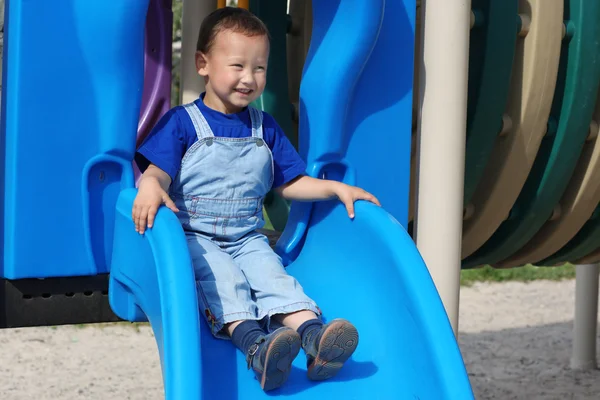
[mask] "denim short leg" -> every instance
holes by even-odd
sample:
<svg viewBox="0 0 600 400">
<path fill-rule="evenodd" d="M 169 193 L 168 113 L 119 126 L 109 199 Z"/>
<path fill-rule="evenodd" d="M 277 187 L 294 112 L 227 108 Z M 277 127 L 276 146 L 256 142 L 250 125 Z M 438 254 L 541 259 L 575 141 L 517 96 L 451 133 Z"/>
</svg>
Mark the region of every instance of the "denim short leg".
<svg viewBox="0 0 600 400">
<path fill-rule="evenodd" d="M 254 233 L 245 238 L 244 242 L 233 255 L 236 262 L 245 275 L 249 283 L 258 308 L 258 315 L 260 319 L 267 318 L 267 327 L 269 327 L 270 318 L 276 314 L 286 314 L 303 310 L 310 310 L 320 315 L 319 309 L 314 301 L 305 294 L 303 288 L 297 280 L 286 272 L 279 256 L 272 250 L 266 237 L 262 234 Z"/>
<path fill-rule="evenodd" d="M 204 315 L 211 328 L 213 335 L 220 338 L 229 339 L 228 335 L 221 331 L 224 325 L 231 322 L 250 319 L 258 320 L 256 303 L 253 301 L 249 284 L 241 270 L 231 256 L 210 240 L 200 235 L 188 232 L 186 235 L 191 257 L 194 267 L 200 307 L 200 313 Z"/>
</svg>

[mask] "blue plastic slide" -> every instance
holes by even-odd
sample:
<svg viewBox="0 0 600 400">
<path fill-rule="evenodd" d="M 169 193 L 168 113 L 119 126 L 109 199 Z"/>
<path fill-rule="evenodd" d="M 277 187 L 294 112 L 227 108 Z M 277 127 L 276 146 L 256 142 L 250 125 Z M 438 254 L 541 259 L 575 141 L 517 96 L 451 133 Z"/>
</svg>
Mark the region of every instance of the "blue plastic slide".
<svg viewBox="0 0 600 400">
<path fill-rule="evenodd" d="M 351 320 L 360 331 L 360 344 L 353 358 L 335 379 L 316 384 L 307 380 L 304 356 L 299 355 L 287 385 L 272 394 L 294 395 L 298 399 L 340 398 L 357 399 L 469 399 L 473 397 L 461 356 L 443 307 L 429 274 L 413 242 L 399 221 L 406 224 L 410 147 L 410 112 L 412 92 L 412 58 L 414 34 L 414 1 L 391 0 L 362 2 L 339 1 L 313 2 L 314 22 L 312 43 L 305 68 L 301 92 L 300 148 L 309 165 L 308 174 L 359 184 L 379 196 L 385 209 L 363 202 L 357 203 L 356 218 L 350 221 L 344 208 L 336 202 L 293 205 L 291 217 L 277 249 L 310 296 L 317 301 L 326 318 L 341 317 Z M 118 202 L 111 281 L 111 305 L 121 317 L 136 321 L 148 317 L 155 331 L 161 356 L 167 399 L 253 399 L 268 398 L 247 368 L 243 356 L 230 343 L 212 338 L 197 310 L 198 304 L 191 266 L 182 229 L 174 215 L 164 207 L 160 210 L 155 227 L 142 237 L 134 232 L 130 216 L 135 190 L 123 191 Z M 396 210 L 393 216 L 385 210 Z"/>
<path fill-rule="evenodd" d="M 306 291 L 316 300 L 326 316 L 344 317 L 354 322 L 360 333 L 360 344 L 354 356 L 333 380 L 317 383 L 307 380 L 305 360 L 301 352 L 286 386 L 272 393 L 292 395 L 299 399 L 341 398 L 354 399 L 473 399 L 461 356 L 442 306 L 426 268 L 411 239 L 402 226 L 384 210 L 370 204 L 358 203 L 356 220 L 350 221 L 343 207 L 331 202 L 314 207 L 302 250 L 288 270 L 299 279 Z M 197 311 L 198 305 L 192 270 L 182 230 L 174 214 L 162 207 L 155 226 L 143 238 L 133 231 L 130 216 L 135 190 L 124 191 L 119 199 L 111 290 L 111 303 L 120 316 L 135 321 L 143 321 L 147 315 L 155 332 L 161 356 L 167 400 L 208 399 L 269 399 L 246 366 L 243 356 L 228 342 L 213 338 Z M 338 282 L 326 286 L 322 282 Z"/>
</svg>

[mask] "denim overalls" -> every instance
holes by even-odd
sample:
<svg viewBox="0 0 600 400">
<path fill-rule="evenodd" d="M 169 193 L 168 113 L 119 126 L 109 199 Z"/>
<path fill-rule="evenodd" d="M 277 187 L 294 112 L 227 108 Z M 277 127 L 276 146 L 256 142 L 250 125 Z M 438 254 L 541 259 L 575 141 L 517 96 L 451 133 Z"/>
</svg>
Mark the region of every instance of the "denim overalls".
<svg viewBox="0 0 600 400">
<path fill-rule="evenodd" d="M 268 328 L 271 315 L 310 310 L 319 314 L 317 306 L 305 293 L 296 279 L 287 274 L 278 255 L 271 249 L 267 238 L 255 230 L 264 226 L 262 211 L 264 198 L 273 184 L 273 158 L 269 148 L 263 139 L 262 124 L 263 112 L 249 106 L 253 136 L 242 138 L 215 137 L 206 120 L 197 106 L 193 103 L 184 106 L 194 125 L 198 139 L 184 155 L 180 169 L 171 186 L 170 194 L 179 210 L 177 215 L 184 229 L 194 266 L 201 311 L 211 326 L 212 333 L 217 337 L 228 338 L 221 330 L 225 324 L 239 320 L 265 320 Z"/>
</svg>

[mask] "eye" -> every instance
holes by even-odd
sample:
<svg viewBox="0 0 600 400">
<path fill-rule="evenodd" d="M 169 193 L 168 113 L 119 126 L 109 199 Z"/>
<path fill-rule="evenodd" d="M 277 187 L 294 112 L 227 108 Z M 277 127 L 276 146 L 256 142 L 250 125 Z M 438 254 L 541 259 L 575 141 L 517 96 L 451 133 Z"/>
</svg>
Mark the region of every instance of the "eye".
<svg viewBox="0 0 600 400">
<path fill-rule="evenodd" d="M 239 64 L 232 64 L 231 66 L 237 68 L 241 68 L 239 69 L 243 68 L 243 65 Z"/>
<path fill-rule="evenodd" d="M 256 69 L 260 71 L 265 71 L 266 69 L 266 67 L 262 66 L 258 66 Z"/>
</svg>

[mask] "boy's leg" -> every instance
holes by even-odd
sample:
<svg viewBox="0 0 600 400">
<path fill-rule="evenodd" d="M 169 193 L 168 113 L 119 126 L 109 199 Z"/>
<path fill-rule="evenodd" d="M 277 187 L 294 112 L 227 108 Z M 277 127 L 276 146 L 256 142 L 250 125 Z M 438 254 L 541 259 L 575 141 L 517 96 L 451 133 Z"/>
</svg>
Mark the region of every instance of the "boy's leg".
<svg viewBox="0 0 600 400">
<path fill-rule="evenodd" d="M 316 319 L 320 312 L 315 302 L 305 294 L 303 288 L 295 278 L 288 274 L 282 264 L 279 256 L 272 250 L 266 237 L 257 233 L 248 236 L 233 255 L 235 261 L 240 267 L 250 285 L 252 293 L 257 305 L 259 318 L 267 318 L 267 328 L 270 329 L 270 319 L 276 315 L 276 321 L 281 323 L 296 330 L 306 319 Z M 290 316 L 283 318 L 284 315 Z"/>
<path fill-rule="evenodd" d="M 253 368 L 264 390 L 274 389 L 282 385 L 288 378 L 292 362 L 300 350 L 301 342 L 299 335 L 293 329 L 283 328 L 267 336 L 257 321 L 257 309 L 248 283 L 240 268 L 230 255 L 209 239 L 192 233 L 187 233 L 187 239 L 194 268 L 202 313 L 211 327 L 211 331 L 215 337 L 226 339 L 230 337 L 232 341 L 246 356 L 248 366 Z"/>
<path fill-rule="evenodd" d="M 301 347 L 301 339 L 295 330 L 285 327 L 278 329 L 270 334 L 265 334 L 257 321 L 249 320 L 229 325 L 228 330 L 231 335 L 233 343 L 245 353 L 248 369 L 252 367 L 263 389 L 267 391 L 283 386 L 291 371 L 291 366 Z"/>
<path fill-rule="evenodd" d="M 335 319 L 324 325 L 315 324 L 312 320 L 306 322 L 300 327 L 298 331 L 302 338 L 302 345 L 307 357 L 308 377 L 313 380 L 323 380 L 328 379 L 336 375 L 343 366 L 346 361 L 352 356 L 358 345 L 358 332 L 355 326 L 348 321 L 341 319 Z"/>
<path fill-rule="evenodd" d="M 335 376 L 357 348 L 358 342 L 358 333 L 356 329 L 350 322 L 340 319 L 336 319 L 325 325 L 312 311 L 301 311 L 284 315 L 278 315 L 274 317 L 285 326 L 291 327 L 297 331 L 301 338 L 303 348 L 307 354 L 308 377 L 313 380 L 323 380 Z"/>
<path fill-rule="evenodd" d="M 282 314 L 274 315 L 273 318 L 282 325 L 286 326 L 298 331 L 300 327 L 310 321 L 311 322 L 316 325 L 322 326 L 323 324 L 317 315 L 313 311 L 307 310 L 300 310 L 302 311 L 292 312 L 288 314 Z"/>
<path fill-rule="evenodd" d="M 358 333 L 356 329 L 350 322 L 338 319 L 324 325 L 318 316 L 320 312 L 315 303 L 304 292 L 297 280 L 288 274 L 283 266 L 279 257 L 270 247 L 267 239 L 259 235 L 249 237 L 242 249 L 235 254 L 234 258 L 247 278 L 257 303 L 259 316 L 265 316 L 297 331 L 301 337 L 302 346 L 306 353 L 308 362 L 308 375 L 310 379 L 321 380 L 329 378 L 335 375 L 354 352 L 358 344 Z"/>
<path fill-rule="evenodd" d="M 200 312 L 205 318 L 209 325 L 213 336 L 228 340 L 230 336 L 224 327 L 232 323 L 237 324 L 243 320 L 257 320 L 257 307 L 252 298 L 250 287 L 244 275 L 231 256 L 224 251 L 216 244 L 203 236 L 187 232 L 186 236 L 194 269 L 199 300 Z"/>
</svg>

